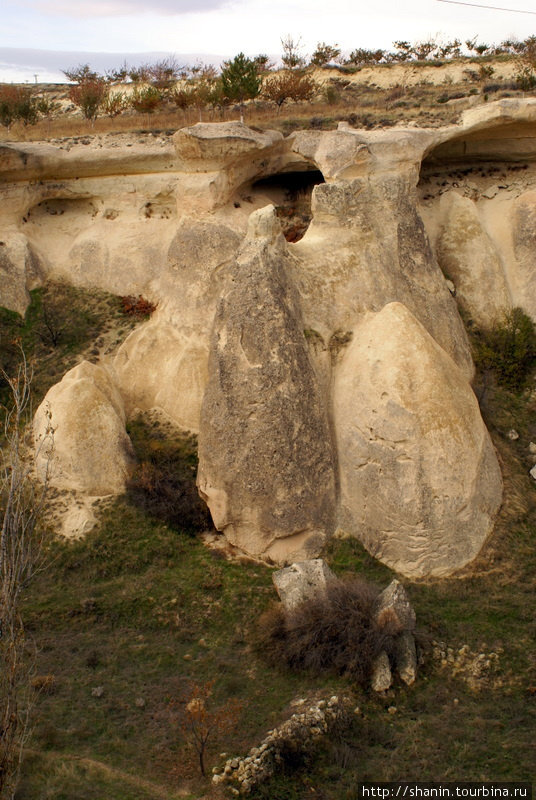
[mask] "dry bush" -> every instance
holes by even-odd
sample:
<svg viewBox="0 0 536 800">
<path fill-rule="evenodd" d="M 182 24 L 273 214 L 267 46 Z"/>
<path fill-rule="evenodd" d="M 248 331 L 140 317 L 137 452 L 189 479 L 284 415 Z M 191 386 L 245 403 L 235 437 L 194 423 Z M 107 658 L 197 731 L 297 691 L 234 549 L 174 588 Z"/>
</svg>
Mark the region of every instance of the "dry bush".
<svg viewBox="0 0 536 800">
<path fill-rule="evenodd" d="M 132 316 L 138 318 L 144 318 L 148 317 L 156 310 L 156 306 L 148 300 L 139 295 L 138 297 L 132 296 L 125 296 L 121 297 L 121 309 L 122 313 L 128 316 Z"/>
<path fill-rule="evenodd" d="M 389 639 L 375 627 L 373 620 L 374 605 L 379 590 L 364 581 L 355 579 L 350 581 L 336 581 L 329 585 L 325 596 L 304 602 L 291 611 L 285 611 L 282 606 L 275 607 L 264 614 L 259 621 L 258 645 L 272 664 L 285 666 L 294 670 L 310 670 L 316 673 L 329 672 L 348 676 L 360 683 L 366 683 L 371 673 L 373 660 L 381 650 L 389 646 Z"/>
</svg>

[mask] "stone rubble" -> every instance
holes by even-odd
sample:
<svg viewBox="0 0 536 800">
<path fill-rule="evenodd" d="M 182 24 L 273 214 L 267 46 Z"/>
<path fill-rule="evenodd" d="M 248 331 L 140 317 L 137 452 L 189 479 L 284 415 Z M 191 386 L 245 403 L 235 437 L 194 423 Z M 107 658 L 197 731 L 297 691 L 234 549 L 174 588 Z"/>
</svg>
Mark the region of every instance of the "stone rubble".
<svg viewBox="0 0 536 800">
<path fill-rule="evenodd" d="M 259 746 L 251 749 L 245 758 L 229 758 L 221 768 L 215 768 L 212 780 L 215 785 L 230 784 L 233 792 L 237 794 L 249 794 L 254 787 L 270 778 L 283 765 L 287 753 L 305 753 L 313 747 L 317 741 L 331 732 L 345 726 L 352 709 L 348 698 L 333 696 L 327 701 L 321 700 L 308 707 L 305 711 L 293 714 L 286 722 L 269 732 Z"/>
</svg>

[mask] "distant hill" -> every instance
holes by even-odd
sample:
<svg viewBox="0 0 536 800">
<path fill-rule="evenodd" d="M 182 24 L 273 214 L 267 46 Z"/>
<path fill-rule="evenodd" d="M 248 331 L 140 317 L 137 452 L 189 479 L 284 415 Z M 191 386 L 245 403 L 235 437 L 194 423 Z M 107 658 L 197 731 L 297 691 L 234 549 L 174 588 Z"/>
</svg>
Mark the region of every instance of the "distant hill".
<svg viewBox="0 0 536 800">
<path fill-rule="evenodd" d="M 191 65 L 200 61 L 218 66 L 229 55 L 198 53 L 144 52 L 128 53 L 109 53 L 85 51 L 58 51 L 35 49 L 0 47 L 0 82 L 63 83 L 67 81 L 61 70 L 87 63 L 100 72 L 119 66 L 126 60 L 129 65 L 138 66 L 144 63 L 157 61 L 173 55 L 180 64 Z"/>
</svg>

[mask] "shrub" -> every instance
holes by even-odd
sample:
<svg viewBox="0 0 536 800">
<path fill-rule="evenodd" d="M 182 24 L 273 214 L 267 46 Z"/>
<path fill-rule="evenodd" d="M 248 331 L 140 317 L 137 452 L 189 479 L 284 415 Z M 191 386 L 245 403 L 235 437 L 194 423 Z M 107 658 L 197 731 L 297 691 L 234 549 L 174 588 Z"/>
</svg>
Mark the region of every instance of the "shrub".
<svg viewBox="0 0 536 800">
<path fill-rule="evenodd" d="M 124 315 L 140 318 L 144 318 L 148 317 L 156 310 L 156 306 L 140 295 L 138 297 L 132 296 L 124 296 L 120 298 L 121 302 L 121 310 Z"/>
<path fill-rule="evenodd" d="M 86 80 L 70 89 L 69 96 L 72 102 L 80 108 L 84 117 L 93 123 L 97 117 L 99 112 L 107 97 L 108 93 L 108 87 L 104 78 L 100 77 Z"/>
<path fill-rule="evenodd" d="M 271 609 L 262 616 L 259 623 L 258 645 L 273 665 L 284 665 L 293 670 L 310 670 L 316 673 L 329 672 L 350 677 L 360 683 L 366 683 L 371 673 L 373 661 L 381 649 L 389 645 L 386 636 L 378 631 L 373 622 L 373 609 L 378 593 L 374 587 L 361 580 L 335 581 L 328 587 L 326 595 L 318 599 L 303 602 L 292 611 L 286 611 L 280 606 Z"/>
<path fill-rule="evenodd" d="M 150 114 L 154 112 L 158 106 L 162 102 L 163 96 L 161 90 L 153 86 L 136 87 L 133 92 L 130 99 L 130 104 L 137 112 Z"/>
<path fill-rule="evenodd" d="M 2 85 L 0 88 L 0 123 L 9 130 L 14 121 L 21 120 L 24 125 L 36 124 L 38 117 L 37 101 L 33 94 L 31 89 L 9 85 Z"/>
<path fill-rule="evenodd" d="M 521 391 L 526 385 L 536 366 L 536 331 L 532 320 L 519 308 L 514 308 L 504 314 L 502 320 L 488 330 L 472 330 L 475 363 L 481 372 L 491 371 L 495 376 L 499 384 L 515 391 Z"/>
</svg>

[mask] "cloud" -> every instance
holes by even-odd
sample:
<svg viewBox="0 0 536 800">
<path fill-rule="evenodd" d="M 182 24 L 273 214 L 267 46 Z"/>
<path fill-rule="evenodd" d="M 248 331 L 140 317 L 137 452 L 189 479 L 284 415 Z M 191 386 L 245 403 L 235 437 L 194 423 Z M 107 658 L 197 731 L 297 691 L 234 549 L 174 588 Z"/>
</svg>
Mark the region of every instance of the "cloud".
<svg viewBox="0 0 536 800">
<path fill-rule="evenodd" d="M 228 0 L 154 0 L 149 4 L 144 0 L 79 0 L 75 3 L 70 0 L 33 0 L 29 3 L 36 9 L 48 14 L 70 17 L 95 17 L 129 15 L 144 13 L 150 13 L 154 15 L 177 15 L 215 10 L 227 5 Z"/>
</svg>

